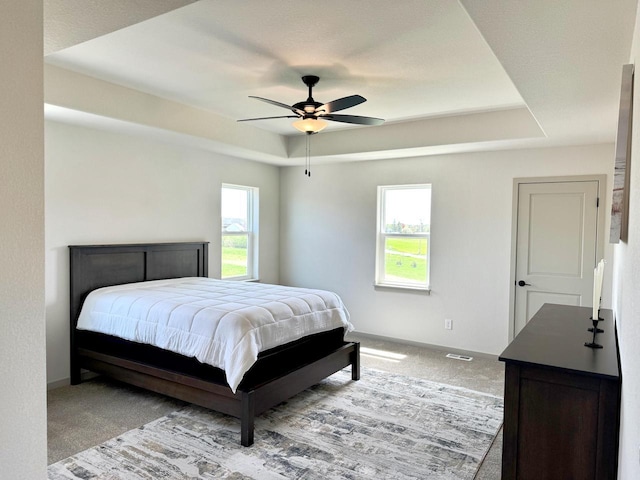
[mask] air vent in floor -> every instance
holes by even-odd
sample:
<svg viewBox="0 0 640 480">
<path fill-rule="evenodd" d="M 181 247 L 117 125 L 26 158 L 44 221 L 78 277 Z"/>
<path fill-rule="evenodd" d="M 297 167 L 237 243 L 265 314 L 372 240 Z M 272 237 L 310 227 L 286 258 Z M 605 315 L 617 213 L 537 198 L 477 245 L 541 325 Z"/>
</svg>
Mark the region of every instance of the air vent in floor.
<svg viewBox="0 0 640 480">
<path fill-rule="evenodd" d="M 473 357 L 462 355 L 450 353 L 445 356 L 448 358 L 449 358 L 466 361 L 472 361 L 473 359 Z"/>
</svg>

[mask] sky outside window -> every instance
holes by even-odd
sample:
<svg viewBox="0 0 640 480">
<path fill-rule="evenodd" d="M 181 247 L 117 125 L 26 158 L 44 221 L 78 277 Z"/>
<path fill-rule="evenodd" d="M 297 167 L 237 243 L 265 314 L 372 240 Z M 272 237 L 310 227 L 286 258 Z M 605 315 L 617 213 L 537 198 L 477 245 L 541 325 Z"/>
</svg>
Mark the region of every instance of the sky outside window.
<svg viewBox="0 0 640 480">
<path fill-rule="evenodd" d="M 430 224 L 431 201 L 430 189 L 424 188 L 405 188 L 401 189 L 390 189 L 385 192 L 385 226 L 395 222 L 409 225 Z"/>
</svg>

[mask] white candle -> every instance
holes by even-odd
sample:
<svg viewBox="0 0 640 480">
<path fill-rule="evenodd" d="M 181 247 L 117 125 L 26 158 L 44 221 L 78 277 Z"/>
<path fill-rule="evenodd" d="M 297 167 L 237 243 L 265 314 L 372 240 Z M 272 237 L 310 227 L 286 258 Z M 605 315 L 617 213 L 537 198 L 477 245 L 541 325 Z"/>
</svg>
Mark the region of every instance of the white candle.
<svg viewBox="0 0 640 480">
<path fill-rule="evenodd" d="M 602 289 L 603 285 L 604 269 L 604 260 L 601 260 L 599 264 L 600 269 L 599 282 L 598 295 L 599 293 L 598 300 L 598 304 L 600 308 L 601 303 Z"/>
<path fill-rule="evenodd" d="M 592 318 L 597 320 L 600 306 L 602 290 L 604 269 L 604 260 L 600 260 L 594 271 L 594 282 L 593 301 L 593 305 Z"/>
<path fill-rule="evenodd" d="M 597 277 L 598 269 L 597 265 L 594 269 L 593 282 L 592 306 L 592 319 L 596 320 L 598 317 L 598 304 L 596 299 L 597 291 L 597 286 L 598 282 Z"/>
</svg>

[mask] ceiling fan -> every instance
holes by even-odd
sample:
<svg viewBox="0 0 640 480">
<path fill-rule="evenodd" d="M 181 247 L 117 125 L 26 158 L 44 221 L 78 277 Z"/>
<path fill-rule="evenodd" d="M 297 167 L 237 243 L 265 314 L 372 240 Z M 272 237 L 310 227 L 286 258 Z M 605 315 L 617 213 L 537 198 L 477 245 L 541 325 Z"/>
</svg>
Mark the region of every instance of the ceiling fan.
<svg viewBox="0 0 640 480">
<path fill-rule="evenodd" d="M 344 123 L 366 125 L 379 125 L 383 123 L 384 119 L 362 116 L 335 114 L 335 112 L 349 108 L 365 102 L 365 98 L 359 95 L 353 95 L 334 100 L 325 104 L 314 101 L 312 94 L 312 88 L 319 82 L 319 76 L 307 75 L 302 77 L 302 81 L 308 88 L 308 97 L 306 101 L 298 102 L 291 106 L 277 101 L 255 96 L 250 97 L 291 111 L 295 115 L 290 115 L 243 119 L 238 122 L 284 118 L 299 118 L 292 126 L 304 133 L 311 134 L 319 132 L 327 126 L 326 120 Z"/>
</svg>

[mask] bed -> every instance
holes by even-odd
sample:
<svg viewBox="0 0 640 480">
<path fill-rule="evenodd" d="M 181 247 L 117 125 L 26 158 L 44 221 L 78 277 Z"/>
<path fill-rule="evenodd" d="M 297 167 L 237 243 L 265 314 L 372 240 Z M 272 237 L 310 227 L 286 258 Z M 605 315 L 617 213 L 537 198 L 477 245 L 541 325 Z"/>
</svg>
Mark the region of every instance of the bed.
<svg viewBox="0 0 640 480">
<path fill-rule="evenodd" d="M 70 306 L 71 384 L 80 384 L 82 369 L 102 374 L 126 383 L 202 406 L 240 419 L 240 442 L 245 447 L 254 443 L 254 421 L 256 416 L 340 370 L 350 366 L 353 380 L 358 380 L 360 376 L 359 343 L 344 341 L 345 328 L 336 328 L 312 334 L 260 351 L 254 364 L 244 374 L 236 389 L 230 387 L 224 370 L 201 362 L 195 358 L 111 335 L 76 328 L 84 301 L 92 291 L 104 287 L 146 282 L 188 277 L 208 277 L 207 266 L 208 242 L 182 242 L 180 243 L 70 246 Z"/>
</svg>

